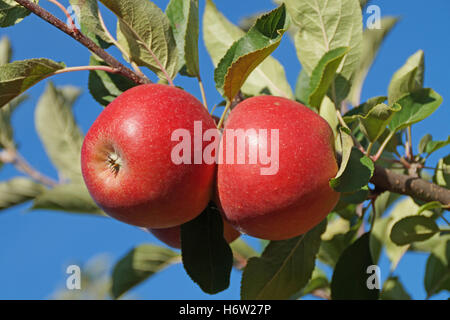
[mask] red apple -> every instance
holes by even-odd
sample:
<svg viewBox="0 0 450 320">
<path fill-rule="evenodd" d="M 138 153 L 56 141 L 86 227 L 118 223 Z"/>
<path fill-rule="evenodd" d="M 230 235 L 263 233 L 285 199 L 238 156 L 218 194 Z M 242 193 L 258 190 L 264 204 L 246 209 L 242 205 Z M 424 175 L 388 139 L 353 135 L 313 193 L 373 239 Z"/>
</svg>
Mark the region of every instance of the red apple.
<svg viewBox="0 0 450 320">
<path fill-rule="evenodd" d="M 214 121 L 202 104 L 192 95 L 181 89 L 161 84 L 148 84 L 131 88 L 112 101 L 95 121 L 86 136 L 82 147 L 81 162 L 84 181 L 93 199 L 108 215 L 126 223 L 138 226 L 152 228 L 164 228 L 176 226 L 195 218 L 207 205 L 210 199 L 216 164 L 175 164 L 171 158 L 172 149 L 178 142 L 170 140 L 175 129 L 185 129 L 194 137 L 194 121 L 201 122 L 203 130 L 216 128 Z M 200 142 L 200 148 L 204 148 L 208 143 Z M 194 138 L 191 143 L 194 151 Z"/>
<path fill-rule="evenodd" d="M 299 103 L 285 98 L 270 96 L 259 96 L 244 100 L 233 109 L 226 122 L 221 142 L 223 161 L 218 165 L 217 184 L 218 198 L 226 219 L 244 233 L 260 238 L 272 240 L 282 240 L 303 234 L 322 221 L 337 203 L 340 195 L 329 186 L 329 180 L 336 175 L 338 169 L 335 154 L 333 133 L 327 122 L 316 113 Z M 237 129 L 256 129 L 248 133 L 244 149 L 238 149 L 239 143 L 231 134 Z M 257 156 L 268 155 L 272 157 L 270 164 L 259 160 L 250 164 L 249 150 L 254 147 L 260 148 Z M 226 159 L 227 149 L 234 148 L 234 164 Z M 267 129 L 267 140 L 259 133 L 259 129 Z M 237 163 L 239 157 L 245 158 L 245 164 Z M 279 141 L 276 141 L 276 132 L 270 129 L 278 129 Z"/>
<path fill-rule="evenodd" d="M 180 249 L 181 247 L 181 233 L 180 226 L 175 226 L 175 227 L 159 229 L 148 229 L 153 235 L 161 241 L 165 243 L 169 246 Z M 224 227 L 224 237 L 227 242 L 230 243 L 235 240 L 240 236 L 240 233 L 224 220 L 223 229 Z"/>
</svg>

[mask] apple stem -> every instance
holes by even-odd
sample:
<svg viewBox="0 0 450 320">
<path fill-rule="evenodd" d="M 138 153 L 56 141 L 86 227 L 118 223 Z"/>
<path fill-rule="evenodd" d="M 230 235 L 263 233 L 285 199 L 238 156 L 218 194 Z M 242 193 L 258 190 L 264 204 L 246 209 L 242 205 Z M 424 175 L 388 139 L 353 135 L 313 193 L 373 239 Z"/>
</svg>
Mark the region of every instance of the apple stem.
<svg viewBox="0 0 450 320">
<path fill-rule="evenodd" d="M 216 128 L 220 130 L 222 126 L 226 115 L 231 106 L 232 103 L 231 100 L 229 101 L 227 101 L 225 108 L 222 114 L 218 124 Z"/>
</svg>

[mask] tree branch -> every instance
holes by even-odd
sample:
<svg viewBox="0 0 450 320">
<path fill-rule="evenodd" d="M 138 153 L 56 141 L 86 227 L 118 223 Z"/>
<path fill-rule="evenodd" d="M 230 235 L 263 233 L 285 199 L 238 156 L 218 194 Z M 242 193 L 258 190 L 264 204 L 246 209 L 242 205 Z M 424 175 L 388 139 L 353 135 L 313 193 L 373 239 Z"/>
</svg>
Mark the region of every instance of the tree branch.
<svg viewBox="0 0 450 320">
<path fill-rule="evenodd" d="M 437 185 L 420 178 L 396 173 L 379 165 L 375 165 L 375 170 L 373 176 L 370 181 L 378 188 L 400 194 L 407 195 L 426 202 L 438 201 L 445 206 L 450 205 L 450 190 Z"/>
<path fill-rule="evenodd" d="M 90 39 L 84 35 L 77 29 L 73 29 L 44 9 L 38 5 L 28 0 L 14 0 L 44 20 L 53 25 L 73 38 L 89 49 L 92 52 L 105 61 L 110 66 L 117 70 L 118 73 L 130 79 L 137 84 L 143 84 L 151 82 L 147 78 L 140 76 L 125 66 L 97 45 Z"/>
</svg>

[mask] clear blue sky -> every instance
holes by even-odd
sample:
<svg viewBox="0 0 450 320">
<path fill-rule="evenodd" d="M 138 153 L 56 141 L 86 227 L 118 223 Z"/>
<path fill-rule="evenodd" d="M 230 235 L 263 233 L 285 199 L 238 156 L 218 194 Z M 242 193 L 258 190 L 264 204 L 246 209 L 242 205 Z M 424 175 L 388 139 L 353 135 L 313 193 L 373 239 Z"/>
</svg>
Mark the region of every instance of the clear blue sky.
<svg viewBox="0 0 450 320">
<path fill-rule="evenodd" d="M 29 205 L 22 205 L 0 213 L 0 299 L 44 299 L 66 282 L 65 268 L 75 260 L 82 263 L 101 253 L 106 253 L 112 262 L 116 261 L 133 247 L 142 243 L 159 243 L 155 238 L 135 228 L 111 219 L 47 211 L 27 211 Z M 424 2 L 420 0 L 373 0 L 372 3 L 380 6 L 382 14 L 403 17 L 382 47 L 363 90 L 363 99 L 386 93 L 390 78 L 409 56 L 421 48 L 425 51 L 426 62 L 425 85 L 434 89 L 444 97 L 444 103 L 433 115 L 413 128 L 413 137 L 416 144 L 424 134 L 431 133 L 435 139 L 445 139 L 449 133 L 450 110 L 448 104 L 450 97 L 450 62 L 448 55 L 450 44 L 447 37 L 450 32 L 450 0 L 435 0 Z M 43 57 L 65 62 L 69 66 L 88 65 L 90 53 L 86 49 L 69 37 L 35 16 L 30 16 L 17 26 L 0 30 L 0 36 L 7 35 L 13 44 L 15 60 Z M 233 270 L 230 289 L 213 297 L 203 293 L 188 277 L 181 266 L 177 265 L 169 268 L 131 291 L 143 299 L 239 299 L 240 273 Z M 27 92 L 32 97 L 18 110 L 13 119 L 16 137 L 23 155 L 39 170 L 48 175 L 56 177 L 56 173 L 49 161 L 35 131 L 33 116 L 35 104 L 46 83 L 40 83 Z M 87 71 L 56 76 L 51 79 L 58 85 L 72 84 L 80 87 L 84 92 L 75 107 L 75 116 L 85 133 L 102 109 L 91 97 L 87 88 Z M 396 272 L 401 278 L 409 292 L 416 299 L 424 299 L 423 278 L 426 256 L 422 254 L 408 254 L 401 262 Z M 217 6 L 232 22 L 236 23 L 245 16 L 260 11 L 268 11 L 276 6 L 269 0 L 216 0 Z M 300 68 L 292 41 L 286 36 L 274 54 L 284 65 L 289 82 L 294 86 Z M 213 66 L 202 41 L 200 47 L 200 60 L 202 77 L 205 83 L 208 101 L 211 105 L 220 101 L 220 95 L 216 92 L 213 80 Z M 200 98 L 197 82 L 189 78 L 177 77 L 175 82 Z M 0 171 L 0 180 L 5 180 L 18 174 L 12 167 L 6 166 Z M 41 0 L 41 4 L 63 19 L 61 12 L 53 5 Z M 431 165 L 446 154 L 444 149 L 431 157 Z M 104 14 L 108 25 L 113 29 L 114 25 L 111 14 Z M 384 257 L 381 264 L 383 276 L 389 268 Z M 157 5 L 164 9 L 169 0 L 157 0 Z M 443 293 L 436 297 L 447 298 L 449 293 Z M 200 0 L 202 14 L 205 1 Z M 65 6 L 69 1 L 61 1 Z"/>
</svg>

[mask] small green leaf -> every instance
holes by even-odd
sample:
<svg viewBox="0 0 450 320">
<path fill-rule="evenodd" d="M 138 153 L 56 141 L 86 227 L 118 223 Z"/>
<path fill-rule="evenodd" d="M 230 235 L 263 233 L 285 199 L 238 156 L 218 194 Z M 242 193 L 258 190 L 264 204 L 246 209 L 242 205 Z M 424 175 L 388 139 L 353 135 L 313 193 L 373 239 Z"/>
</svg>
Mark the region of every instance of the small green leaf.
<svg viewBox="0 0 450 320">
<path fill-rule="evenodd" d="M 234 255 L 238 255 L 246 260 L 251 259 L 249 258 L 255 257 L 259 255 L 257 251 L 250 246 L 243 240 L 239 238 L 230 243 L 230 246 L 232 250 Z"/>
<path fill-rule="evenodd" d="M 0 41 L 0 65 L 3 65 L 9 63 L 11 60 L 12 54 L 12 50 L 10 42 L 8 37 L 7 36 L 3 36 Z"/>
<path fill-rule="evenodd" d="M 333 300 L 376 300 L 379 296 L 379 289 L 369 289 L 367 283 L 368 278 L 371 274 L 367 272 L 367 268 L 374 264 L 371 254 L 369 243 L 370 235 L 369 233 L 365 233 L 342 253 L 335 267 L 331 283 L 331 295 Z"/>
<path fill-rule="evenodd" d="M 93 41 L 102 48 L 108 48 L 112 44 L 111 40 L 106 33 L 101 24 L 100 19 L 98 13 L 98 4 L 96 0 L 69 0 L 70 3 L 76 15 L 77 22 L 79 23 L 80 27 L 82 33 Z"/>
<path fill-rule="evenodd" d="M 48 59 L 41 58 L 39 59 L 33 59 L 17 61 L 0 66 L 0 107 L 7 103 L 20 94 L 38 82 L 44 79 L 56 71 L 64 68 L 66 66 L 62 63 L 58 63 Z"/>
<path fill-rule="evenodd" d="M 117 299 L 122 295 L 135 286 L 144 281 L 156 273 L 162 270 L 178 260 L 179 260 L 179 255 L 172 250 L 167 248 L 150 244 L 143 244 L 134 248 L 114 266 L 112 277 L 112 284 L 111 291 L 113 298 Z"/>
<path fill-rule="evenodd" d="M 377 96 L 367 100 L 367 101 L 363 103 L 358 106 L 353 108 L 346 113 L 345 114 L 343 118 L 348 123 L 350 123 L 357 120 L 358 119 L 357 115 L 361 115 L 361 116 L 365 115 L 374 107 L 379 104 L 380 104 L 384 103 L 387 99 L 387 97 L 383 96 Z"/>
<path fill-rule="evenodd" d="M 319 107 L 330 86 L 334 80 L 337 70 L 343 59 L 348 52 L 350 48 L 348 47 L 339 47 L 329 51 L 322 56 L 318 63 L 313 70 L 310 78 L 308 104 L 315 108 Z"/>
<path fill-rule="evenodd" d="M 437 184 L 441 186 L 446 188 L 450 188 L 450 155 L 448 155 L 438 161 L 433 179 Z"/>
<path fill-rule="evenodd" d="M 302 69 L 298 77 L 295 89 L 295 99 L 305 105 L 309 104 L 308 103 L 309 91 L 309 84 L 310 80 L 309 76 L 306 71 Z"/>
<path fill-rule="evenodd" d="M 299 28 L 299 30 L 295 37 L 295 45 L 297 50 L 297 54 L 303 68 L 311 75 L 315 67 L 324 54 L 329 51 L 341 47 L 350 47 L 350 50 L 344 59 L 338 71 L 345 79 L 350 80 L 350 79 L 358 65 L 361 52 L 362 35 L 363 29 L 361 8 L 359 2 L 355 0 L 341 0 L 337 1 L 321 0 L 287 0 L 285 2 L 289 13 L 293 21 Z"/>
<path fill-rule="evenodd" d="M 422 213 L 422 212 L 431 210 L 436 209 L 440 209 L 442 208 L 442 204 L 438 201 L 431 201 L 433 202 L 429 202 L 421 206 L 420 207 L 416 214 L 417 215 L 423 214 Z"/>
<path fill-rule="evenodd" d="M 79 89 L 69 86 L 63 87 L 58 89 L 49 81 L 46 89 L 40 98 L 35 111 L 35 123 L 37 132 L 45 147 L 47 153 L 63 178 L 71 180 L 81 180 L 81 172 L 80 159 L 83 136 L 75 121 L 72 111 L 72 105 L 80 93 Z"/>
<path fill-rule="evenodd" d="M 223 16 L 216 8 L 212 0 L 207 0 L 203 18 L 203 38 L 208 52 L 212 59 L 214 66 L 217 66 L 229 48 L 245 34 L 241 29 L 234 25 Z M 241 90 L 244 94 L 252 96 L 260 94 L 268 89 L 272 95 L 281 96 L 289 98 L 293 98 L 292 90 L 286 78 L 284 67 L 274 58 L 269 56 L 260 64 L 256 68 L 248 77 L 244 83 Z"/>
<path fill-rule="evenodd" d="M 46 190 L 44 186 L 35 182 L 30 179 L 22 177 L 17 177 L 11 179 L 7 181 L 0 182 L 0 210 L 8 208 L 15 205 L 23 203 L 32 199 L 39 195 Z"/>
<path fill-rule="evenodd" d="M 429 297 L 440 292 L 440 291 L 445 290 L 450 291 L 450 239 L 445 241 L 440 241 L 438 245 L 434 249 L 427 260 L 425 274 L 424 282 L 426 291 Z"/>
<path fill-rule="evenodd" d="M 407 127 L 424 119 L 431 115 L 442 103 L 442 97 L 437 93 L 431 89 L 426 88 L 424 89 L 419 89 L 403 97 L 397 102 L 401 107 L 402 109 L 394 114 L 388 126 L 391 131 L 397 131 Z"/>
<path fill-rule="evenodd" d="M 162 68 L 166 70 L 169 77 L 173 79 L 179 70 L 178 61 L 178 53 L 169 20 L 165 14 L 153 2 L 146 0 L 101 0 L 101 2 L 112 11 L 118 17 L 117 40 L 127 53 L 131 60 L 141 66 L 146 66 L 157 74 L 160 79 L 167 80 Z M 155 56 L 158 59 L 159 63 L 155 60 Z"/>
<path fill-rule="evenodd" d="M 121 75 L 98 70 L 94 70 L 89 72 L 89 79 L 88 84 L 89 90 L 94 99 L 102 105 L 106 106 L 122 93 L 127 90 L 136 85 L 133 81 Z M 107 65 L 106 63 L 94 55 L 92 55 L 90 59 L 90 65 Z"/>
<path fill-rule="evenodd" d="M 393 242 L 398 245 L 404 245 L 409 244 L 416 241 L 423 241 L 428 239 L 440 231 L 439 228 L 433 219 L 423 216 L 409 216 L 402 219 L 395 223 L 391 230 L 390 237 Z"/>
<path fill-rule="evenodd" d="M 0 0 L 0 27 L 6 27 L 14 25 L 20 22 L 27 16 L 31 13 L 30 11 L 13 0 Z M 38 0 L 31 0 L 31 2 L 38 3 Z"/>
<path fill-rule="evenodd" d="M 192 280 L 199 285 L 204 292 L 211 294 L 215 294 L 228 288 L 233 261 L 232 250 L 226 241 L 223 236 L 223 222 L 219 210 L 211 204 L 197 217 L 181 226 L 181 244 L 183 265 L 186 271 Z"/>
<path fill-rule="evenodd" d="M 340 168 L 338 173 L 335 178 L 330 179 L 330 186 L 334 189 L 339 192 L 354 192 L 366 186 L 373 174 L 374 170 L 374 165 L 371 159 L 363 154 L 360 150 L 355 147 L 354 146 L 351 150 L 350 156 L 346 165 L 342 172 Z"/>
<path fill-rule="evenodd" d="M 199 77 L 200 73 L 199 68 L 198 39 L 199 35 L 199 15 L 198 0 L 171 0 L 167 6 L 166 13 L 171 25 L 178 50 L 178 58 L 180 67 L 183 67 L 181 73 L 193 77 Z"/>
<path fill-rule="evenodd" d="M 77 184 L 62 184 L 43 192 L 35 198 L 32 209 L 42 209 L 81 213 L 85 213 L 104 214 L 98 207 L 92 199 L 84 184 L 79 183 Z"/>
<path fill-rule="evenodd" d="M 380 23 L 382 28 L 366 29 L 364 30 L 362 38 L 362 52 L 358 67 L 356 68 L 350 95 L 350 100 L 353 105 L 358 105 L 360 102 L 360 96 L 365 79 L 373 63 L 377 56 L 379 49 L 385 38 L 396 24 L 398 22 L 398 18 L 392 17 L 382 17 Z"/>
<path fill-rule="evenodd" d="M 271 241 L 264 251 L 261 257 L 257 258 L 251 258 L 248 262 L 242 277 L 241 288 L 241 298 L 254 300 L 257 299 L 287 299 L 304 287 L 308 283 L 315 266 L 315 257 L 318 251 L 320 244 L 320 236 L 325 231 L 326 225 L 326 221 L 322 221 L 319 225 L 305 234 L 287 240 L 277 241 Z"/>
<path fill-rule="evenodd" d="M 260 17 L 252 28 L 241 38 L 231 46 L 217 66 L 214 73 L 214 80 L 219 91 L 230 101 L 235 97 L 250 74 L 257 66 L 277 48 L 286 29 L 288 24 L 285 6 L 281 5 L 280 7 Z"/>
<path fill-rule="evenodd" d="M 426 134 L 421 140 L 419 144 L 419 152 L 422 153 L 426 153 L 429 155 L 428 156 L 434 152 L 450 144 L 450 135 L 446 140 L 440 141 L 434 141 L 432 140 L 432 136 L 430 134 Z"/>
<path fill-rule="evenodd" d="M 380 298 L 383 300 L 411 300 L 411 297 L 403 286 L 398 277 L 392 276 L 391 276 L 384 282 L 381 294 L 380 293 Z"/>
<path fill-rule="evenodd" d="M 413 55 L 408 59 L 404 66 L 401 67 L 393 76 L 389 85 L 388 92 L 389 104 L 392 104 L 397 101 L 406 94 L 413 92 L 423 87 L 424 75 L 424 54 L 422 50 L 419 50 Z"/>
<path fill-rule="evenodd" d="M 359 114 L 351 116 L 347 116 L 343 119 L 347 122 L 351 122 L 355 119 L 358 119 L 361 125 L 361 130 L 369 140 L 371 142 L 375 142 L 382 135 L 390 121 L 396 112 L 398 112 L 403 108 L 398 104 L 394 104 L 393 106 L 389 106 L 383 103 L 381 103 L 374 106 L 365 114 Z"/>
</svg>

